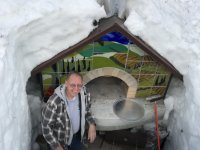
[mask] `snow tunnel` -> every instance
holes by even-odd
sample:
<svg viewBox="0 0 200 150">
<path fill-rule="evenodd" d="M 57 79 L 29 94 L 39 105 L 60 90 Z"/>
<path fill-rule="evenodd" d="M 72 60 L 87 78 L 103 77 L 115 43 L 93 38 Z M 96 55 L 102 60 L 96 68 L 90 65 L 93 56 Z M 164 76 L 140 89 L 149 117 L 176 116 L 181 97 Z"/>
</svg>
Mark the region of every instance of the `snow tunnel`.
<svg viewBox="0 0 200 150">
<path fill-rule="evenodd" d="M 121 134 L 128 129 L 133 129 L 146 124 L 154 122 L 155 119 L 152 102 L 157 101 L 158 105 L 159 118 L 163 117 L 165 111 L 165 107 L 163 101 L 167 92 L 172 76 L 176 76 L 182 80 L 182 75 L 164 58 L 140 38 L 130 33 L 123 24 L 123 20 L 116 17 L 109 18 L 100 20 L 99 25 L 89 36 L 78 43 L 64 50 L 48 60 L 37 66 L 32 70 L 32 74 L 27 85 L 27 94 L 33 94 L 30 89 L 38 89 L 34 95 L 38 95 L 41 100 L 41 104 L 39 107 L 44 104 L 53 93 L 55 88 L 59 85 L 64 83 L 67 75 L 70 71 L 76 71 L 83 75 L 83 80 L 85 85 L 91 94 L 92 100 L 91 110 L 97 125 L 97 130 L 101 133 L 108 133 L 116 131 L 122 131 Z M 123 115 L 116 113 L 115 108 L 117 101 L 124 102 L 130 102 L 126 107 L 119 105 L 122 107 Z M 127 107 L 131 105 L 135 107 Z M 132 120 L 131 118 L 137 118 Z"/>
</svg>

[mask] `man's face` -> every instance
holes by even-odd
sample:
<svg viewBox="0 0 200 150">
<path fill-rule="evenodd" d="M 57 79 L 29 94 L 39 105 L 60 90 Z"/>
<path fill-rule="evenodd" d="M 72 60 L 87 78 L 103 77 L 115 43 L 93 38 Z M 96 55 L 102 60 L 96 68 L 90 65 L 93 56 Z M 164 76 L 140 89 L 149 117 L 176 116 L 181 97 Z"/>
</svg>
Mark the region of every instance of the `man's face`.
<svg viewBox="0 0 200 150">
<path fill-rule="evenodd" d="M 76 96 L 77 96 L 80 91 L 80 90 L 82 86 L 82 80 L 80 76 L 76 75 L 71 75 L 67 81 L 65 82 L 67 95 L 68 98 L 71 99 Z"/>
</svg>

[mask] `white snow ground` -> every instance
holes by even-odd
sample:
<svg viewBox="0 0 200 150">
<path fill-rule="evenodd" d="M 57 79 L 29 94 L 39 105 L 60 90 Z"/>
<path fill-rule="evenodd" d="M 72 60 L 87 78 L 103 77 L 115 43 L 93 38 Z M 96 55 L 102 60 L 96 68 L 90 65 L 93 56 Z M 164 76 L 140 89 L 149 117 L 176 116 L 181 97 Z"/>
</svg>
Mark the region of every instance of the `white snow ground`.
<svg viewBox="0 0 200 150">
<path fill-rule="evenodd" d="M 166 148 L 172 150 L 197 150 L 200 146 L 200 119 L 199 115 L 200 111 L 200 91 L 200 82 L 199 78 L 200 74 L 200 10 L 200 1 L 196 0 L 128 0 L 114 2 L 110 0 L 56 0 L 58 1 L 50 0 L 5 0 L 0 0 L 0 82 L 1 80 L 0 89 L 1 89 L 0 96 L 0 149 L 7 150 L 29 150 L 31 141 L 31 125 L 30 112 L 25 88 L 32 69 L 43 61 L 47 60 L 59 52 L 73 45 L 86 37 L 95 28 L 92 24 L 94 19 L 98 20 L 103 17 L 110 16 L 113 14 L 118 13 L 120 17 L 126 16 L 127 19 L 125 23 L 127 27 L 133 34 L 138 35 L 167 59 L 183 74 L 184 78 L 183 84 L 176 78 L 171 85 L 166 100 L 170 109 L 175 109 L 169 115 L 169 121 L 170 139 Z M 104 5 L 107 12 L 107 16 L 104 10 Z"/>
</svg>

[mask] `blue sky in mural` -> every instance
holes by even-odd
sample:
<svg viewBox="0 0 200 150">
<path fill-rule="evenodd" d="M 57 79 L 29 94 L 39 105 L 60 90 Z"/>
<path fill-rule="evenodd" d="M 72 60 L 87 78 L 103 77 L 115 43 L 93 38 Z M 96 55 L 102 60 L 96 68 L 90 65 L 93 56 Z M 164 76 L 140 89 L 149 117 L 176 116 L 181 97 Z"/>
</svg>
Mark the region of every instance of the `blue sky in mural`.
<svg viewBox="0 0 200 150">
<path fill-rule="evenodd" d="M 99 39 L 102 41 L 110 41 L 117 42 L 123 44 L 128 44 L 129 43 L 129 39 L 125 37 L 125 36 L 118 32 L 111 32 L 106 34 Z"/>
</svg>

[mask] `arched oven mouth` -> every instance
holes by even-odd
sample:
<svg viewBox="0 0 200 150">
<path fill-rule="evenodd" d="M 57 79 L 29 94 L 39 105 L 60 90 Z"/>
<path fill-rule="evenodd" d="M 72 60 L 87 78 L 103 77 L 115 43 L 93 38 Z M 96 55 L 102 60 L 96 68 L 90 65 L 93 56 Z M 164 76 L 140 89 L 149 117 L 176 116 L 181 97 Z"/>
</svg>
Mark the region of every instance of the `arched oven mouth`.
<svg viewBox="0 0 200 150">
<path fill-rule="evenodd" d="M 97 101 L 115 100 L 121 98 L 125 98 L 127 94 L 127 92 L 128 86 L 122 80 L 115 77 L 99 77 L 92 80 L 88 83 L 86 85 L 87 89 L 90 93 L 92 102 L 93 103 Z"/>
</svg>

